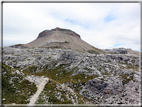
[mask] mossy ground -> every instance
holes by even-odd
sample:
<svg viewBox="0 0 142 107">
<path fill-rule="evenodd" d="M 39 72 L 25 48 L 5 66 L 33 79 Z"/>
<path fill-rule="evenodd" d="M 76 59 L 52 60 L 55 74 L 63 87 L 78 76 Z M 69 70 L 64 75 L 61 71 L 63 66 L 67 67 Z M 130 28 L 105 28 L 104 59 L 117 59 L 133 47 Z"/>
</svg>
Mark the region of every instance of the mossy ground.
<svg viewBox="0 0 142 107">
<path fill-rule="evenodd" d="M 81 88 L 80 86 L 85 85 L 85 84 L 87 81 L 95 78 L 99 76 L 95 75 L 91 75 L 91 76 L 83 74 L 79 73 L 81 74 L 72 75 L 77 72 L 78 72 L 79 68 L 76 67 L 72 69 L 69 68 L 69 64 L 62 64 L 56 67 L 54 66 L 55 67 L 46 66 L 46 68 L 44 68 L 44 70 L 40 72 L 32 72 L 32 70 L 28 70 L 32 68 L 30 67 L 28 69 L 24 70 L 24 74 L 25 73 L 29 75 L 30 75 L 33 74 L 31 75 L 42 76 L 46 76 L 51 79 L 57 81 L 62 84 L 63 83 L 72 83 L 72 85 L 68 85 L 76 91 L 78 92 Z M 31 67 L 33 68 L 35 68 L 35 67 Z"/>
<path fill-rule="evenodd" d="M 46 84 L 44 89 L 40 95 L 36 103 L 37 104 L 73 104 L 72 98 L 75 99 L 75 103 L 77 99 L 79 104 L 83 104 L 84 102 L 83 97 L 78 95 L 77 93 L 77 95 L 78 99 L 75 98 L 75 94 L 72 93 L 65 88 L 61 88 L 63 87 L 58 83 L 54 82 L 56 81 L 50 80 L 48 80 L 50 81 Z M 68 94 L 69 100 L 67 97 Z M 57 98 L 58 97 L 60 98 Z"/>
<path fill-rule="evenodd" d="M 44 89 L 40 95 L 36 103 L 37 104 L 73 104 L 71 100 L 68 100 L 65 96 L 65 90 L 60 90 L 56 88 L 56 83 L 50 80 L 49 81 L 45 86 Z M 62 98 L 58 99 L 56 96 L 58 95 L 56 94 L 60 92 L 61 93 L 61 97 Z M 60 99 L 64 99 L 61 101 Z M 47 97 L 44 97 L 45 96 Z"/>
<path fill-rule="evenodd" d="M 44 71 L 38 72 L 33 72 L 30 70 L 24 70 L 24 74 L 25 73 L 29 75 L 32 75 L 30 74 L 37 76 L 46 76 L 51 79 L 55 81 L 55 82 L 58 81 L 58 83 L 62 84 L 65 83 L 66 85 L 74 90 L 79 98 L 81 98 L 85 100 L 78 92 L 82 89 L 82 85 L 86 85 L 84 84 L 89 80 L 91 80 L 99 76 L 95 75 L 91 75 L 91 76 L 83 74 L 80 74 L 72 75 L 76 72 L 78 72 L 79 68 L 75 67 L 76 68 L 70 69 L 69 66 L 71 64 L 62 64 L 56 67 L 54 66 L 50 67 L 52 66 L 47 66 L 42 70 Z M 61 101 L 63 102 L 58 101 L 56 98 L 52 98 L 52 100 L 55 99 L 57 100 L 53 101 L 52 102 L 56 104 L 59 103 L 64 104 L 67 102 Z M 39 104 L 45 102 L 42 98 L 40 99 L 39 99 L 37 103 Z M 51 85 L 55 85 L 54 84 L 50 84 L 50 86 L 47 82 L 48 89 L 49 87 L 48 91 L 51 87 L 53 88 L 53 86 Z M 79 103 L 80 104 L 84 103 L 80 100 Z M 46 92 L 45 95 L 49 96 Z M 52 64 L 55 65 L 57 64 Z M 31 67 L 34 68 L 36 67 Z M 50 99 L 48 99 L 49 100 L 50 102 Z M 69 102 L 67 101 L 68 104 Z M 63 93 L 62 95 L 64 95 Z M 55 102 L 56 101 L 58 102 Z"/>
<path fill-rule="evenodd" d="M 12 68 L 4 64 L 2 66 L 2 88 L 3 104 L 9 104 L 13 103 L 20 104 L 25 104 L 29 103 L 29 100 L 28 100 L 31 95 L 35 94 L 35 93 L 37 89 L 36 85 L 33 83 L 29 82 L 29 81 L 24 79 L 23 76 L 19 75 L 15 73 L 15 69 Z"/>
<path fill-rule="evenodd" d="M 133 75 L 132 74 L 128 75 L 124 74 L 126 75 L 121 75 L 123 74 L 119 75 L 122 77 L 122 81 L 123 85 L 127 84 L 129 81 L 133 80 Z"/>
</svg>

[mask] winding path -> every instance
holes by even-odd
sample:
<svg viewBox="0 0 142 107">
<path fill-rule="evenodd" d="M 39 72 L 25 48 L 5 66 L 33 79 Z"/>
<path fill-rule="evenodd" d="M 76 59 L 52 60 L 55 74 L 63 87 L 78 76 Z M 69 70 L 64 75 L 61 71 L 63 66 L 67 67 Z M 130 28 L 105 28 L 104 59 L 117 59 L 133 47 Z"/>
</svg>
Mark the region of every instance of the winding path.
<svg viewBox="0 0 142 107">
<path fill-rule="evenodd" d="M 28 105 L 34 105 L 40 94 L 43 90 L 45 85 L 49 80 L 49 78 L 45 77 L 47 78 L 41 77 L 29 76 L 25 79 L 29 79 L 28 80 L 35 83 L 37 87 L 37 90 L 35 94 L 31 97 L 30 102 Z"/>
</svg>

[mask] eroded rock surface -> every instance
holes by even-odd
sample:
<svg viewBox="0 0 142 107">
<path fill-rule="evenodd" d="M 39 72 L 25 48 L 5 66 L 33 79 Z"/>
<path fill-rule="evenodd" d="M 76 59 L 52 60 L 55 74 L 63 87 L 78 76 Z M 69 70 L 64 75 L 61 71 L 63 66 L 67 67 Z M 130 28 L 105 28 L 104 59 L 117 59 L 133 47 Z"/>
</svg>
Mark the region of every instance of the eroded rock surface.
<svg viewBox="0 0 142 107">
<path fill-rule="evenodd" d="M 63 84 L 68 87 L 75 92 L 71 92 L 72 97 L 66 96 L 67 98 L 71 99 L 70 102 L 66 99 L 67 100 L 60 100 L 60 102 L 68 103 L 84 103 L 89 102 L 95 104 L 140 104 L 140 81 L 139 60 L 139 56 L 135 54 L 130 54 L 126 53 L 121 54 L 114 53 L 116 54 L 92 54 L 80 52 L 64 49 L 41 48 L 31 49 L 27 48 L 13 47 L 3 47 L 3 63 L 19 71 L 14 71 L 18 74 L 20 71 L 24 75 L 44 76 L 53 80 L 57 82 L 54 82 L 59 85 Z M 49 98 L 50 92 L 47 93 L 45 89 L 41 96 L 44 96 L 45 103 L 47 98 L 49 103 L 55 103 L 53 100 Z M 60 92 L 56 92 L 56 85 L 54 85 L 55 92 L 54 93 L 54 99 L 59 99 L 63 93 Z M 73 99 L 73 95 L 78 95 L 79 101 L 74 98 Z M 37 103 L 41 103 L 42 97 L 40 98 Z M 47 83 L 46 89 L 51 88 Z M 64 92 L 63 88 L 62 86 L 62 92 Z M 72 94 L 77 92 L 78 94 Z M 52 84 L 49 85 L 52 86 Z"/>
</svg>

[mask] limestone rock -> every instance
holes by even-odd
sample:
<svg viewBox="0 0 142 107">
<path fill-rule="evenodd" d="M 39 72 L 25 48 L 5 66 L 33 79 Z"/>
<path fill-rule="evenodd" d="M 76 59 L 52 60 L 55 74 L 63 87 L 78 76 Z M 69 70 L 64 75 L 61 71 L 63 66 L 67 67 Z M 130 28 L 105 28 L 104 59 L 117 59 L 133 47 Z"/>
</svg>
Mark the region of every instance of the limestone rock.
<svg viewBox="0 0 142 107">
<path fill-rule="evenodd" d="M 139 52 L 128 49 L 123 48 L 113 49 L 107 49 L 101 50 L 91 46 L 82 40 L 79 34 L 67 29 L 56 28 L 51 30 L 46 30 L 40 33 L 38 37 L 33 41 L 27 44 L 22 45 L 15 45 L 8 47 L 3 47 L 2 51 L 3 55 L 3 63 L 6 67 L 2 68 L 3 72 L 2 74 L 8 76 L 8 72 L 12 75 L 22 76 L 29 81 L 34 83 L 37 85 L 41 83 L 43 77 L 51 79 L 50 84 L 46 84 L 41 95 L 38 99 L 37 103 L 42 103 L 51 104 L 56 102 L 60 103 L 87 104 L 85 103 L 100 104 L 140 104 L 140 69 L 139 64 L 141 63 L 139 59 Z M 17 80 L 11 77 L 7 77 L 12 84 L 12 79 L 14 82 Z M 17 86 L 16 83 L 13 83 Z"/>
</svg>

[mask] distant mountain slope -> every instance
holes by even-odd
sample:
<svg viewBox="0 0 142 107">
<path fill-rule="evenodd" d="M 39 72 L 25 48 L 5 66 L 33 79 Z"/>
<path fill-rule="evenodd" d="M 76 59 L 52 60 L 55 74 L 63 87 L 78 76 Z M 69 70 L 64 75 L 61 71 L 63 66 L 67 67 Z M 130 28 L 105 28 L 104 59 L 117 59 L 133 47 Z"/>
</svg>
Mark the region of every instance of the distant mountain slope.
<svg viewBox="0 0 142 107">
<path fill-rule="evenodd" d="M 138 55 L 139 57 L 140 53 L 140 52 L 132 50 L 133 49 L 127 48 L 129 49 L 121 48 L 115 48 L 111 49 L 102 49 L 102 51 L 104 51 L 108 53 L 115 54 L 131 54 Z"/>
<path fill-rule="evenodd" d="M 98 53 L 106 53 L 101 50 L 94 47 L 82 40 L 78 34 L 72 31 L 67 29 L 56 28 L 51 30 L 46 30 L 40 33 L 38 37 L 33 41 L 29 43 L 28 43 L 24 45 L 31 48 L 33 47 L 35 48 L 39 47 L 58 48 L 69 49 L 78 51 L 82 51 Z"/>
</svg>

